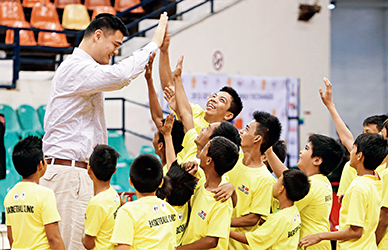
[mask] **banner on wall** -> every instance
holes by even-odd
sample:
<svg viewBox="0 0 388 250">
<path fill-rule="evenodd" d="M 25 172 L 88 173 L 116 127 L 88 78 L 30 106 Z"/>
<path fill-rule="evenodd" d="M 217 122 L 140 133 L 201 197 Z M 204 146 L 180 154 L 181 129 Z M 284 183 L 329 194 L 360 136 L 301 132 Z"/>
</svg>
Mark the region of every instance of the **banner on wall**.
<svg viewBox="0 0 388 250">
<path fill-rule="evenodd" d="M 183 73 L 182 80 L 189 102 L 198 104 L 205 109 L 206 102 L 211 93 L 216 93 L 224 86 L 229 86 L 234 88 L 240 96 L 243 102 L 244 107 L 242 111 L 234 121 L 235 128 L 242 129 L 253 119 L 253 111 L 265 111 L 277 116 L 282 125 L 282 131 L 281 138 L 287 142 L 288 166 L 295 166 L 298 160 L 299 150 L 299 131 L 298 126 L 299 94 L 299 81 L 297 78 L 275 77 L 269 77 L 242 75 L 195 74 L 191 73 Z M 168 110 L 168 106 L 167 102 L 163 100 L 163 104 L 164 110 Z"/>
</svg>

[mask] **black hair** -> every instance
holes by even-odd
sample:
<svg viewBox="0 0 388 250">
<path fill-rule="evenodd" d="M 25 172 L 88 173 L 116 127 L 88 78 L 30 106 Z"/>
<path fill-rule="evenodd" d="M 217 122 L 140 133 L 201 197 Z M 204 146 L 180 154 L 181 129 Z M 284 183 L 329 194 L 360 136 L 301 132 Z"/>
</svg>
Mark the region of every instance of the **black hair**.
<svg viewBox="0 0 388 250">
<path fill-rule="evenodd" d="M 185 135 L 184 130 L 184 128 L 182 122 L 179 120 L 174 120 L 173 126 L 172 128 L 171 135 L 173 143 L 175 154 L 178 154 L 183 148 L 182 143 Z M 162 142 L 164 146 L 165 144 L 165 142 L 163 134 L 159 131 L 158 130 L 159 135 L 159 139 L 158 142 Z M 163 125 L 165 121 L 165 119 L 164 118 L 162 121 Z"/>
<path fill-rule="evenodd" d="M 375 170 L 382 162 L 387 155 L 388 151 L 387 140 L 382 137 L 381 135 L 377 134 L 369 133 L 364 134 L 360 134 L 356 139 L 353 145 L 357 146 L 357 153 L 361 152 L 364 157 L 364 162 L 363 164 L 365 168 L 371 170 Z"/>
<path fill-rule="evenodd" d="M 279 140 L 274 144 L 272 146 L 273 151 L 280 160 L 280 161 L 284 163 L 287 155 L 287 148 L 285 142 L 283 140 Z"/>
<path fill-rule="evenodd" d="M 215 128 L 212 134 L 209 138 L 210 140 L 218 136 L 221 136 L 228 139 L 234 143 L 239 147 L 241 142 L 241 138 L 239 132 L 235 126 L 229 122 L 223 121 L 222 121 L 219 126 Z"/>
<path fill-rule="evenodd" d="M 225 86 L 218 91 L 227 92 L 232 97 L 232 101 L 228 110 L 229 111 L 233 114 L 233 117 L 227 121 L 229 121 L 229 122 L 236 118 L 243 108 L 243 104 L 241 99 L 237 92 L 231 87 Z"/>
<path fill-rule="evenodd" d="M 135 189 L 141 193 L 150 193 L 155 192 L 158 188 L 162 180 L 163 176 L 162 164 L 157 157 L 151 154 L 142 154 L 135 158 L 131 165 L 130 170 L 130 177 Z"/>
<path fill-rule="evenodd" d="M 91 22 L 88 26 L 85 31 L 84 36 L 85 37 L 91 36 L 95 31 L 99 29 L 106 33 L 106 35 L 113 33 L 115 33 L 118 29 L 125 36 L 129 36 L 129 33 L 125 25 L 120 18 L 114 15 L 106 13 L 104 13 L 97 15 Z"/>
<path fill-rule="evenodd" d="M 172 188 L 170 194 L 165 194 L 164 190 L 158 189 L 156 196 L 162 199 L 167 198 L 168 203 L 174 206 L 181 206 L 187 203 L 190 199 L 194 192 L 195 187 L 197 183 L 196 177 L 195 177 L 190 174 L 184 169 L 175 161 L 171 166 L 166 176 L 169 178 L 169 182 Z"/>
<path fill-rule="evenodd" d="M 311 157 L 319 157 L 322 159 L 322 163 L 320 164 L 319 169 L 320 173 L 326 176 L 330 174 L 334 170 L 336 169 L 343 160 L 344 156 L 344 152 L 342 147 L 332 138 L 324 135 L 313 134 L 310 135 L 308 140 L 312 145 L 312 153 Z"/>
<path fill-rule="evenodd" d="M 283 183 L 282 183 L 286 191 L 286 195 L 288 199 L 293 201 L 295 202 L 300 200 L 304 198 L 308 193 L 310 189 L 310 183 L 307 175 L 302 171 L 295 169 L 288 169 L 283 172 Z"/>
<path fill-rule="evenodd" d="M 368 117 L 363 121 L 363 127 L 364 127 L 371 124 L 376 124 L 376 127 L 378 131 L 382 131 L 381 130 L 383 126 L 384 121 L 388 119 L 388 116 L 386 115 L 376 115 Z"/>
<path fill-rule="evenodd" d="M 105 181 L 105 182 L 110 180 L 116 169 L 117 162 L 117 158 L 121 156 L 120 155 L 116 150 L 111 147 L 107 145 L 102 144 L 95 146 L 95 147 L 90 157 L 89 164 L 94 174 L 98 180 Z"/>
<path fill-rule="evenodd" d="M 252 114 L 256 122 L 259 123 L 256 128 L 256 135 L 261 135 L 262 139 L 262 143 L 260 149 L 261 153 L 264 154 L 266 150 L 279 140 L 282 128 L 282 127 L 277 117 L 274 116 L 266 112 L 256 111 Z"/>
<path fill-rule="evenodd" d="M 383 123 L 381 127 L 380 132 L 384 127 L 386 129 L 387 135 L 388 133 L 388 119 L 386 119 Z M 388 135 L 387 136 L 388 138 Z"/>
<path fill-rule="evenodd" d="M 19 141 L 14 147 L 12 154 L 12 160 L 16 170 L 23 178 L 27 177 L 37 172 L 37 167 L 41 161 L 44 163 L 44 156 L 42 148 L 42 140 L 36 136 L 29 136 Z"/>
<path fill-rule="evenodd" d="M 225 173 L 229 171 L 234 167 L 237 162 L 239 155 L 239 150 L 236 144 L 224 137 L 220 136 L 217 136 L 209 141 L 209 146 L 207 156 L 212 158 L 212 160 L 214 163 L 214 168 L 217 173 L 221 176 Z"/>
</svg>

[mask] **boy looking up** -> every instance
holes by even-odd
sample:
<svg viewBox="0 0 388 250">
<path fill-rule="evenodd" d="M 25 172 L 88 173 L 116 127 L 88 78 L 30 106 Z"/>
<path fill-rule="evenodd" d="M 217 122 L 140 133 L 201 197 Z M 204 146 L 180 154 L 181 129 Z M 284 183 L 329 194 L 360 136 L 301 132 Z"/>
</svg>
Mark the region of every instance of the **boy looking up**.
<svg viewBox="0 0 388 250">
<path fill-rule="evenodd" d="M 136 195 L 138 200 L 126 203 L 118 210 L 117 217 L 112 236 L 111 242 L 118 244 L 117 250 L 154 249 L 160 249 L 173 250 L 176 246 L 176 223 L 177 218 L 176 211 L 166 202 L 156 197 L 155 194 L 158 188 L 167 188 L 162 192 L 167 193 L 171 192 L 171 186 L 162 184 L 165 180 L 163 178 L 162 165 L 155 155 L 147 154 L 140 154 L 133 162 L 131 166 L 129 183 L 134 186 Z"/>
<path fill-rule="evenodd" d="M 234 167 L 238 159 L 238 148 L 231 140 L 218 136 L 209 141 L 199 155 L 200 164 L 205 173 L 205 178 L 202 178 L 198 183 L 191 202 L 192 208 L 190 217 L 190 221 L 182 240 L 182 245 L 176 249 L 207 249 L 211 248 L 228 250 L 228 245 L 230 222 L 233 208 L 231 199 L 228 199 L 226 202 L 216 201 L 213 196 L 212 190 L 218 188 L 220 184 L 226 183 L 226 180 L 222 176 Z"/>
<path fill-rule="evenodd" d="M 292 249 L 296 249 L 299 242 L 299 231 L 301 224 L 299 212 L 294 203 L 306 196 L 309 191 L 310 185 L 307 175 L 301 171 L 294 169 L 284 170 L 281 176 L 273 187 L 273 197 L 279 200 L 279 208 L 274 213 L 269 215 L 267 221 L 262 225 L 252 232 L 243 233 L 230 230 L 230 237 L 238 241 L 249 245 L 251 249 L 271 249 L 275 250 Z"/>
<path fill-rule="evenodd" d="M 253 114 L 254 119 L 246 127 L 240 131 L 241 141 L 241 147 L 245 156 L 238 161 L 236 165 L 228 174 L 230 183 L 234 185 L 237 189 L 237 198 L 238 202 L 233 211 L 231 223 L 232 230 L 243 233 L 254 231 L 258 226 L 260 219 L 269 215 L 271 206 L 273 185 L 277 182 L 262 161 L 262 154 L 279 139 L 281 131 L 281 125 L 278 119 L 269 113 L 256 111 Z M 229 249 L 249 249 L 248 245 L 230 239 Z"/>
<path fill-rule="evenodd" d="M 330 231 L 329 217 L 331 212 L 332 202 L 332 188 L 330 182 L 327 177 L 341 162 L 344 154 L 340 145 L 333 139 L 323 135 L 314 134 L 309 137 L 309 141 L 305 148 L 300 152 L 298 166 L 301 170 L 307 174 L 311 183 L 311 187 L 309 193 L 302 199 L 295 203 L 300 213 L 301 219 L 300 238 L 313 233 Z M 277 177 L 280 177 L 282 172 L 288 169 L 277 157 L 273 152 L 271 147 L 266 152 L 267 159 Z M 310 249 L 319 249 L 330 250 L 331 246 L 330 242 L 324 241 Z"/>
<path fill-rule="evenodd" d="M 353 145 L 350 155 L 350 165 L 356 169 L 358 177 L 353 181 L 344 196 L 340 212 L 339 231 L 335 232 L 324 232 L 306 236 L 300 242 L 299 246 L 309 247 L 324 240 L 337 240 L 337 249 L 364 249 L 373 250 L 377 249 L 375 233 L 378 224 L 381 202 L 382 183 L 378 174 L 374 171 L 381 163 L 388 153 L 387 141 L 380 135 L 367 133 L 359 135 Z"/>
<path fill-rule="evenodd" d="M 206 127 L 215 122 L 229 121 L 229 122 L 236 118 L 241 111 L 243 107 L 241 99 L 236 91 L 230 87 L 225 86 L 217 93 L 212 93 L 208 98 L 205 110 L 204 110 L 197 104 L 189 104 L 193 117 L 195 128 L 198 134 L 204 126 Z M 178 95 L 174 90 L 174 80 L 171 72 L 168 49 L 169 49 L 170 38 L 170 34 L 166 34 L 164 41 L 160 49 L 159 71 L 162 90 L 164 91 L 165 97 L 169 104 L 171 109 L 176 113 L 178 118 L 181 119 L 181 112 L 177 109 L 177 105 L 175 100 Z M 185 92 L 182 93 L 186 96 Z"/>
<path fill-rule="evenodd" d="M 112 175 L 116 172 L 117 158 L 120 156 L 116 150 L 107 145 L 97 145 L 93 150 L 87 170 L 90 177 L 93 182 L 94 190 L 94 195 L 87 205 L 85 216 L 85 229 L 82 236 L 82 243 L 86 249 L 102 249 L 106 250 L 117 249 L 114 244 L 110 243 L 110 239 L 112 235 L 117 210 L 120 206 L 120 199 L 117 192 L 111 187 L 110 182 Z"/>
<path fill-rule="evenodd" d="M 18 142 L 15 146 L 12 153 L 12 158 L 16 171 L 22 176 L 22 180 L 15 185 L 8 193 L 5 198 L 4 203 L 6 217 L 7 235 L 11 249 L 57 249 L 64 250 L 65 246 L 61 237 L 58 224 L 60 217 L 56 205 L 54 193 L 51 189 L 38 185 L 40 179 L 45 173 L 47 166 L 42 149 L 42 140 L 34 136 L 30 136 Z"/>
</svg>

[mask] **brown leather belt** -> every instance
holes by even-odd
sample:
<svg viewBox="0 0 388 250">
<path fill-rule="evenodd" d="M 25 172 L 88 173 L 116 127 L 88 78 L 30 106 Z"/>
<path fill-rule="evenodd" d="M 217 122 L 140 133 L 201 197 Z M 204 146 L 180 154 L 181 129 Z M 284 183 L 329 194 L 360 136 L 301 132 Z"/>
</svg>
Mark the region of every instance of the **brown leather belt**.
<svg viewBox="0 0 388 250">
<path fill-rule="evenodd" d="M 54 162 L 53 164 L 57 165 L 61 165 L 72 166 L 72 160 L 64 159 L 63 159 L 54 158 Z M 78 167 L 82 168 L 87 169 L 87 163 L 78 161 L 73 161 L 75 162 L 75 166 Z M 51 163 L 53 159 L 47 159 L 47 164 L 51 164 Z"/>
</svg>

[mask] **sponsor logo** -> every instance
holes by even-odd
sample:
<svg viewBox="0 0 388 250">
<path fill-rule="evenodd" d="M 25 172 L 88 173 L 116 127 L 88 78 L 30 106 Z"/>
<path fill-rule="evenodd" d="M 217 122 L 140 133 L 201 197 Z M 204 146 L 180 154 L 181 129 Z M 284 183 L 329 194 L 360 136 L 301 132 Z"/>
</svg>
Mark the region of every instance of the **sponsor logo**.
<svg viewBox="0 0 388 250">
<path fill-rule="evenodd" d="M 166 207 L 165 203 L 161 203 L 160 207 L 162 211 L 166 211 Z"/>
<path fill-rule="evenodd" d="M 249 194 L 249 188 L 243 185 L 242 185 L 238 187 L 238 190 L 242 192 L 247 195 Z"/>
<path fill-rule="evenodd" d="M 159 207 L 156 203 L 153 207 L 153 211 L 156 213 L 160 212 L 159 211 Z"/>
<path fill-rule="evenodd" d="M 14 198 L 15 201 L 18 201 L 19 199 L 19 194 L 17 193 L 15 193 Z"/>
<path fill-rule="evenodd" d="M 204 220 L 206 218 L 206 214 L 202 209 L 198 214 L 201 219 Z"/>
<path fill-rule="evenodd" d="M 183 218 L 183 214 L 181 213 L 178 214 L 178 218 L 181 222 Z"/>
<path fill-rule="evenodd" d="M 25 199 L 26 194 L 23 192 L 22 191 L 20 199 L 23 200 Z"/>
</svg>

